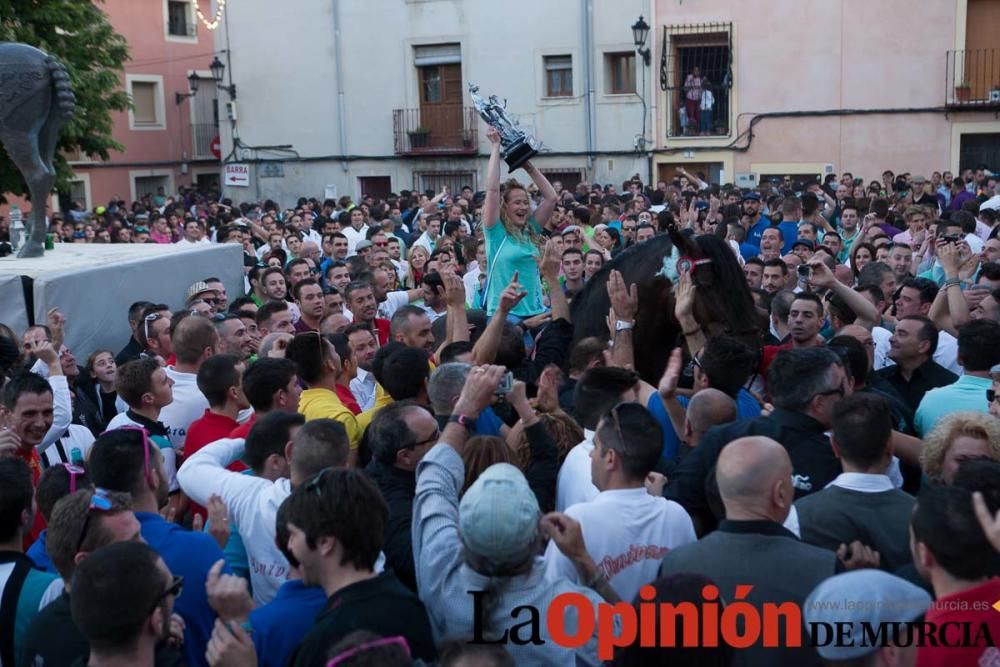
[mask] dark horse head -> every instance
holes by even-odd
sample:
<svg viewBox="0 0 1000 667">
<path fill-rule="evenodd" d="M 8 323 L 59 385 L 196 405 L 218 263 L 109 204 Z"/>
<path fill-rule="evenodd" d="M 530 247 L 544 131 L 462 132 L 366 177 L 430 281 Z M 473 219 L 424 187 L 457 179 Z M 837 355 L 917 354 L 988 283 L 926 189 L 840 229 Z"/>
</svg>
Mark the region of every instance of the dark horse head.
<svg viewBox="0 0 1000 667">
<path fill-rule="evenodd" d="M 610 306 L 606 285 L 611 269 L 621 272 L 626 284 L 637 284 L 639 305 L 633 337 L 636 369 L 643 379 L 655 386 L 663 372 L 672 349 L 683 342 L 679 325 L 674 314 L 674 298 L 671 280 L 663 275 L 664 259 L 671 256 L 676 245 L 679 256 L 694 260 L 707 259 L 712 261 L 695 265 L 693 277 L 697 287 L 694 315 L 707 336 L 724 333 L 739 338 L 755 349 L 759 349 L 761 324 L 750 290 L 732 250 L 724 241 L 709 235 L 693 237 L 672 231 L 626 249 L 595 274 L 573 301 L 574 342 L 587 336 L 609 337 L 606 319 Z"/>
</svg>

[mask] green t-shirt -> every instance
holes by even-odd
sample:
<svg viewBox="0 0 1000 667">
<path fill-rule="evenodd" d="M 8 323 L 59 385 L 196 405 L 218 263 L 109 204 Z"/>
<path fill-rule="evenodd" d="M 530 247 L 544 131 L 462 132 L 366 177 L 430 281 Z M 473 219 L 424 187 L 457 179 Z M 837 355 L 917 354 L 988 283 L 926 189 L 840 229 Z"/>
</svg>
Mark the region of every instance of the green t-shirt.
<svg viewBox="0 0 1000 667">
<path fill-rule="evenodd" d="M 521 317 L 529 317 L 545 312 L 542 284 L 536 258 L 541 254 L 538 248 L 527 236 L 516 238 L 508 235 L 502 223 L 498 221 L 492 227 L 484 228 L 484 232 L 487 263 L 487 314 L 491 315 L 497 310 L 501 294 L 513 277 L 515 270 L 519 273 L 519 282 L 527 294 L 511 313 Z M 540 234 L 540 229 L 532 216 L 527 222 Z"/>
</svg>

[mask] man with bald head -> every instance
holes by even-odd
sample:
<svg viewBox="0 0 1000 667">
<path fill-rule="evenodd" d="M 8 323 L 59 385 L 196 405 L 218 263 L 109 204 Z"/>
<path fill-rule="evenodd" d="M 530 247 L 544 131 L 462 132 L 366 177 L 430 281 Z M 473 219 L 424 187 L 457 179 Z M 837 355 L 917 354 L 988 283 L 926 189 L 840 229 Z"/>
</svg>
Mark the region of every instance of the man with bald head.
<svg viewBox="0 0 1000 667">
<path fill-rule="evenodd" d="M 765 603 L 781 604 L 788 602 L 802 604 L 811 591 L 823 580 L 841 571 L 843 567 L 833 552 L 802 543 L 782 525 L 791 510 L 796 491 L 792 484 L 793 465 L 785 446 L 770 438 L 759 435 L 734 439 L 719 454 L 715 473 L 726 516 L 717 530 L 697 542 L 672 549 L 661 562 L 659 577 L 682 573 L 701 574 L 713 580 L 718 587 L 721 598 L 730 602 L 737 600 L 748 602 L 760 611 Z M 763 648 L 759 638 L 757 644 L 743 650 L 737 664 L 764 665 L 821 665 L 814 648 Z M 786 625 L 779 625 L 779 646 L 785 646 Z M 736 598 L 737 588 L 750 586 L 749 594 Z"/>
<path fill-rule="evenodd" d="M 696 447 L 706 433 L 711 427 L 728 423 L 737 420 L 737 407 L 736 402 L 722 391 L 711 388 L 707 388 L 700 391 L 693 396 L 688 404 L 685 416 L 683 441 L 685 445 L 692 448 Z"/>
</svg>

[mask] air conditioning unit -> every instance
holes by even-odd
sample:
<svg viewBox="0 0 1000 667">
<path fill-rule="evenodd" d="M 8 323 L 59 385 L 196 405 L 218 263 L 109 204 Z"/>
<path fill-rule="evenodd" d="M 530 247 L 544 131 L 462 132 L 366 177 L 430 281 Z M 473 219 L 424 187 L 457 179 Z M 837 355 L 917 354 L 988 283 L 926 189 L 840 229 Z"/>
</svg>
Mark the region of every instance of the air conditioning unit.
<svg viewBox="0 0 1000 667">
<path fill-rule="evenodd" d="M 758 177 L 756 173 L 748 172 L 735 172 L 735 183 L 737 187 L 749 189 L 757 186 L 758 182 Z"/>
<path fill-rule="evenodd" d="M 226 103 L 226 109 L 227 117 L 230 121 L 234 121 L 238 120 L 237 110 L 237 106 L 235 101 L 231 101 Z"/>
</svg>

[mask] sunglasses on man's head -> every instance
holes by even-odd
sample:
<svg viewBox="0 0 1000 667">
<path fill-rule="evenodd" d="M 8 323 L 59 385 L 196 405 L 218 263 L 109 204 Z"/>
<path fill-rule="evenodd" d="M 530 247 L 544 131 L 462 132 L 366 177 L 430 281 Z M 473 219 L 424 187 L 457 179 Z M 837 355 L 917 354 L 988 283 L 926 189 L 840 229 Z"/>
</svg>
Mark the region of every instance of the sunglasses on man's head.
<svg viewBox="0 0 1000 667">
<path fill-rule="evenodd" d="M 144 330 L 145 336 L 148 342 L 149 336 L 149 326 L 151 322 L 154 322 L 162 317 L 166 317 L 162 313 L 158 312 L 154 312 L 149 314 L 144 317 Z"/>
<path fill-rule="evenodd" d="M 91 517 L 94 512 L 109 512 L 113 509 L 113 504 L 108 491 L 99 487 L 94 491 L 87 509 L 87 514 L 77 541 L 76 547 L 74 551 L 74 555 L 80 552 L 85 541 L 88 530 Z"/>
<path fill-rule="evenodd" d="M 81 467 L 77 465 L 69 463 L 63 463 L 62 466 L 66 470 L 70 477 L 70 487 L 69 492 L 71 496 L 77 490 L 76 485 L 76 478 L 85 474 L 85 470 Z"/>
</svg>

